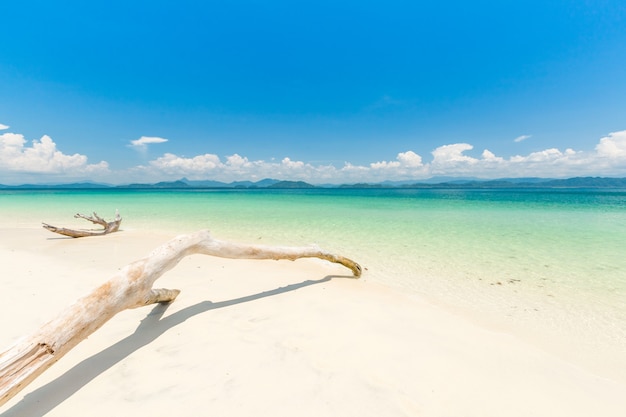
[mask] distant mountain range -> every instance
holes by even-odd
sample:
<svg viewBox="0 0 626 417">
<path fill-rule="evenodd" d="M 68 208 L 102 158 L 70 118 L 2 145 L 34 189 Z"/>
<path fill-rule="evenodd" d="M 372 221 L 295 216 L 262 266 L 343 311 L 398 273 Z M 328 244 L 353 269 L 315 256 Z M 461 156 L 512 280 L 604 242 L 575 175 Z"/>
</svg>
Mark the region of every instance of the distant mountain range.
<svg viewBox="0 0 626 417">
<path fill-rule="evenodd" d="M 161 182 L 149 184 L 137 183 L 117 186 L 90 182 L 63 184 L 26 184 L 13 186 L 0 184 L 0 189 L 294 189 L 317 188 L 384 188 L 471 189 L 526 188 L 608 188 L 615 189 L 626 188 L 626 178 L 588 177 L 577 177 L 564 179 L 524 178 L 508 178 L 492 180 L 483 180 L 471 178 L 460 179 L 456 178 L 433 178 L 419 182 L 409 181 L 373 183 L 363 183 L 332 185 L 314 185 L 301 181 L 284 181 L 273 179 L 265 179 L 256 182 L 248 181 L 240 181 L 228 183 L 209 180 L 200 181 L 183 178 L 177 181 Z"/>
</svg>

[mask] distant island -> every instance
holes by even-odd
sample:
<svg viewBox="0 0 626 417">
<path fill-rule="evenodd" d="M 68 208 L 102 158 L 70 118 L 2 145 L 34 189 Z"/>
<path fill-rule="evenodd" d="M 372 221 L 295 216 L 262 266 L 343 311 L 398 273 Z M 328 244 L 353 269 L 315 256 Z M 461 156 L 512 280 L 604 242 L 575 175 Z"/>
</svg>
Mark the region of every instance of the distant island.
<svg viewBox="0 0 626 417">
<path fill-rule="evenodd" d="M 210 180 L 189 180 L 185 178 L 175 181 L 166 181 L 154 183 L 135 183 L 124 185 L 112 185 L 88 182 L 61 184 L 36 184 L 6 185 L 0 184 L 0 189 L 9 189 L 13 190 L 26 189 L 157 189 L 306 189 L 317 188 L 390 189 L 490 189 L 559 188 L 588 188 L 611 189 L 626 189 L 626 178 L 592 177 L 577 177 L 565 179 L 524 178 L 515 178 L 488 180 L 472 179 L 440 179 L 434 178 L 420 182 L 405 181 L 399 182 L 388 181 L 380 183 L 359 183 L 334 185 L 330 184 L 320 185 L 315 185 L 302 181 L 290 181 L 271 179 L 265 179 L 256 182 L 248 181 L 239 181 L 228 183 Z"/>
</svg>

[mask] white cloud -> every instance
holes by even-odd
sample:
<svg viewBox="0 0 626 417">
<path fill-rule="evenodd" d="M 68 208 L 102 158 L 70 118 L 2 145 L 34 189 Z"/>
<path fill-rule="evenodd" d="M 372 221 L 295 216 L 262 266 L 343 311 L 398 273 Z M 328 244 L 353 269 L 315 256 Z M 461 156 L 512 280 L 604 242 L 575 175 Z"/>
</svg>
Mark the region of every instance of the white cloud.
<svg viewBox="0 0 626 417">
<path fill-rule="evenodd" d="M 598 145 L 595 148 L 599 156 L 603 157 L 616 158 L 626 158 L 626 131 L 612 132 L 606 137 L 601 138 Z"/>
<path fill-rule="evenodd" d="M 412 151 L 406 151 L 408 152 L 398 153 L 396 161 L 384 161 L 371 163 L 370 166 L 371 168 L 376 170 L 381 169 L 394 169 L 402 167 L 405 168 L 421 168 L 423 165 L 421 156 L 417 154 Z"/>
<path fill-rule="evenodd" d="M 440 164 L 445 165 L 475 161 L 474 159 L 463 154 L 463 152 L 474 149 L 472 145 L 465 143 L 458 143 L 456 144 L 444 145 L 439 147 L 432 151 L 433 158 L 433 164 Z"/>
<path fill-rule="evenodd" d="M 465 143 L 459 143 L 457 144 L 443 145 L 432 151 L 433 159 L 429 166 L 430 173 L 434 175 L 450 175 L 451 172 L 455 172 L 461 175 L 466 175 L 475 170 L 475 165 L 480 161 L 463 153 L 473 149 L 472 145 Z"/>
<path fill-rule="evenodd" d="M 528 139 L 532 137 L 531 135 L 523 135 L 516 137 L 514 140 L 514 142 L 521 142 Z"/>
<path fill-rule="evenodd" d="M 5 125 L 0 123 L 0 130 L 5 130 L 9 128 L 9 126 Z"/>
<path fill-rule="evenodd" d="M 346 177 L 347 180 L 359 182 L 379 182 L 391 179 L 406 179 L 423 177 L 426 169 L 421 156 L 412 151 L 397 153 L 396 160 L 392 161 L 383 161 L 371 163 L 368 167 L 358 167 L 347 163 L 339 172 L 340 175 Z"/>
<path fill-rule="evenodd" d="M 137 149 L 141 150 L 145 150 L 149 144 L 154 144 L 163 143 L 168 141 L 168 139 L 157 137 L 153 137 L 143 136 L 136 140 L 133 140 L 130 142 L 130 146 Z"/>
<path fill-rule="evenodd" d="M 250 166 L 250 163 L 247 158 L 243 157 L 237 154 L 235 154 L 228 157 L 227 158 L 227 164 L 228 164 L 234 167 L 242 167 L 242 168 Z"/>
<path fill-rule="evenodd" d="M 33 140 L 30 147 L 22 134 L 5 133 L 0 135 L 0 172 L 10 172 L 40 174 L 60 174 L 68 176 L 95 175 L 108 172 L 108 164 L 103 161 L 97 164 L 89 164 L 86 156 L 78 154 L 68 155 L 58 150 L 55 143 L 49 136 L 45 135 L 39 140 Z"/>
<path fill-rule="evenodd" d="M 414 168 L 423 167 L 421 156 L 417 154 L 412 151 L 408 151 L 403 153 L 399 153 L 397 157 L 398 161 L 404 166 Z"/>
<path fill-rule="evenodd" d="M 485 149 L 482 154 L 482 158 L 486 161 L 492 161 L 498 163 L 499 163 L 505 160 L 501 157 L 498 157 L 493 153 L 490 151 L 486 149 Z"/>
<path fill-rule="evenodd" d="M 400 167 L 401 163 L 400 162 L 396 160 L 397 161 L 385 161 L 375 162 L 370 164 L 370 167 L 375 170 L 388 169 L 395 169 Z"/>
</svg>

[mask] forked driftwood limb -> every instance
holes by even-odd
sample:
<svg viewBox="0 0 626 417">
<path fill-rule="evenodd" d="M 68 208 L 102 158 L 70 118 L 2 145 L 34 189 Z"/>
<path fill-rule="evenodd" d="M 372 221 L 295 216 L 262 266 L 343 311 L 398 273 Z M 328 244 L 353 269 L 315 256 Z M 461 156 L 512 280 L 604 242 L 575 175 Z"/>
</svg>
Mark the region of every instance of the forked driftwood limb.
<svg viewBox="0 0 626 417">
<path fill-rule="evenodd" d="M 114 221 L 108 222 L 104 219 L 100 217 L 94 212 L 92 216 L 88 216 L 78 213 L 73 216 L 76 218 L 81 218 L 89 221 L 95 224 L 101 225 L 104 229 L 99 231 L 79 229 L 72 229 L 62 228 L 43 223 L 43 227 L 53 232 L 63 235 L 75 238 L 82 237 L 104 235 L 118 231 L 122 220 L 118 210 L 116 210 L 116 215 Z"/>
<path fill-rule="evenodd" d="M 181 259 L 191 254 L 203 254 L 227 258 L 293 260 L 300 258 L 318 258 L 340 264 L 350 269 L 356 278 L 361 275 L 361 268 L 356 262 L 341 256 L 329 253 L 317 247 L 281 247 L 241 244 L 213 239 L 208 231 L 201 231 L 196 233 L 179 236 L 154 250 L 146 257 L 127 265 L 102 285 L 76 301 L 55 318 L 44 325 L 32 334 L 21 339 L 0 354 L 0 405 L 5 403 L 78 344 L 118 313 L 126 309 L 135 308 L 155 303 L 165 303 L 173 301 L 181 291 L 174 289 L 152 289 L 154 282 L 163 274 L 178 264 Z"/>
</svg>

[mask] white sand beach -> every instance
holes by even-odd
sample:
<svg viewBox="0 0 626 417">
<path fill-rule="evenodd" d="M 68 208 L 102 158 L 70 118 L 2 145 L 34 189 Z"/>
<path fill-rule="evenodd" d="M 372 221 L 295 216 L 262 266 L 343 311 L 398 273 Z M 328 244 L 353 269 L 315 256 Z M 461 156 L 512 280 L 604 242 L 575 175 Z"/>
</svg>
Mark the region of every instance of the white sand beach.
<svg viewBox="0 0 626 417">
<path fill-rule="evenodd" d="M 623 416 L 626 409 L 626 377 L 599 375 L 584 364 L 571 362 L 565 355 L 547 351 L 500 328 L 491 329 L 455 312 L 447 311 L 414 294 L 401 293 L 368 280 L 368 271 L 357 281 L 346 268 L 319 260 L 277 261 L 230 260 L 192 254 L 157 282 L 157 287 L 182 289 L 178 298 L 168 306 L 158 305 L 121 312 L 0 409 L 1 417 L 45 416 L 74 417 L 92 416 L 240 416 L 261 415 L 284 416 L 569 416 Z M 0 285 L 2 289 L 0 350 L 27 335 L 78 298 L 113 275 L 119 268 L 148 254 L 151 250 L 173 237 L 165 233 L 129 230 L 101 237 L 78 239 L 63 238 L 40 228 L 0 226 Z M 367 259 L 354 259 L 367 266 Z"/>
</svg>

